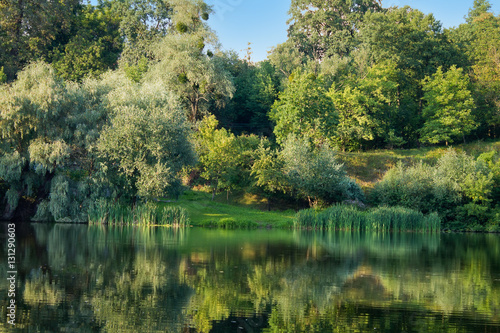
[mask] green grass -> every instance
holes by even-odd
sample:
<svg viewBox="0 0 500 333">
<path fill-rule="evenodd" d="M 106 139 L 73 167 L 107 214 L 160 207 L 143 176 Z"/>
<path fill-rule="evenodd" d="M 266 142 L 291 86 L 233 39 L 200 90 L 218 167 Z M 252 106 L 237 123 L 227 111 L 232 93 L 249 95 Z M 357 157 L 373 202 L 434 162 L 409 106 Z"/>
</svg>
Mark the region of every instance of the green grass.
<svg viewBox="0 0 500 333">
<path fill-rule="evenodd" d="M 369 190 L 377 181 L 381 180 L 386 171 L 397 164 L 400 161 L 407 164 L 412 164 L 421 161 L 432 165 L 447 151 L 447 147 L 439 146 L 441 147 L 428 147 L 411 149 L 375 150 L 364 152 L 353 152 L 345 153 L 339 152 L 338 157 L 345 165 L 348 175 L 356 180 L 362 186 L 364 190 Z M 449 145 L 453 148 L 459 151 L 464 151 L 468 154 L 477 157 L 482 153 L 494 150 L 500 151 L 500 140 L 498 141 L 477 141 L 465 144 Z"/>
<path fill-rule="evenodd" d="M 179 200 L 171 203 L 160 203 L 160 206 L 178 206 L 185 209 L 190 219 L 191 225 L 198 226 L 218 227 L 228 229 L 266 227 L 291 228 L 295 214 L 294 210 L 280 211 L 266 211 L 258 209 L 261 204 L 257 202 L 249 203 L 241 203 L 244 199 L 245 195 L 232 195 L 228 203 L 220 202 L 226 199 L 226 194 L 224 193 L 217 197 L 216 201 L 211 201 L 211 195 L 205 192 L 189 190 L 182 195 Z"/>
</svg>

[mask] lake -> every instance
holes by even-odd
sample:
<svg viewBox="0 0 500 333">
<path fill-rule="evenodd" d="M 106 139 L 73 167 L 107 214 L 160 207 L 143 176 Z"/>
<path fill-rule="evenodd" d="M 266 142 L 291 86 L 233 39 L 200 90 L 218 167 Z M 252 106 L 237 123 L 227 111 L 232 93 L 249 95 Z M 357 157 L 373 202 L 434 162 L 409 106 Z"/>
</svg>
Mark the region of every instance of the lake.
<svg viewBox="0 0 500 333">
<path fill-rule="evenodd" d="M 3 222 L 0 226 L 1 249 L 0 262 L 0 301 L 2 318 L 0 332 L 332 332 L 500 332 L 500 235 L 486 234 L 454 234 L 315 232 L 263 229 L 247 231 L 234 231 L 193 228 L 185 229 L 72 225 L 18 224 L 16 228 L 16 295 L 15 330 L 7 321 L 10 282 L 5 278 L 8 274 L 7 224 Z"/>
</svg>

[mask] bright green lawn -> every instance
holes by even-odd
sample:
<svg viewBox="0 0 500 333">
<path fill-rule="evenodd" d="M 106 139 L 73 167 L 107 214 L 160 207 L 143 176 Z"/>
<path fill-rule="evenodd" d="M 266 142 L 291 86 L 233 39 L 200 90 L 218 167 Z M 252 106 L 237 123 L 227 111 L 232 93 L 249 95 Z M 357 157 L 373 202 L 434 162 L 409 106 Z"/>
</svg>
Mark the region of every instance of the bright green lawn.
<svg viewBox="0 0 500 333">
<path fill-rule="evenodd" d="M 182 207 L 188 212 L 192 225 L 205 225 L 211 222 L 217 222 L 222 219 L 227 218 L 232 218 L 238 223 L 255 222 L 264 227 L 268 226 L 279 227 L 292 226 L 292 221 L 295 215 L 295 211 L 291 210 L 283 211 L 265 211 L 254 208 L 259 205 L 253 204 L 247 204 L 235 203 L 234 196 L 231 204 L 218 202 L 227 195 L 223 194 L 217 198 L 218 201 L 212 201 L 210 194 L 204 192 L 191 190 L 185 192 L 178 201 L 170 203 L 162 203 L 162 205 L 174 205 Z"/>
</svg>

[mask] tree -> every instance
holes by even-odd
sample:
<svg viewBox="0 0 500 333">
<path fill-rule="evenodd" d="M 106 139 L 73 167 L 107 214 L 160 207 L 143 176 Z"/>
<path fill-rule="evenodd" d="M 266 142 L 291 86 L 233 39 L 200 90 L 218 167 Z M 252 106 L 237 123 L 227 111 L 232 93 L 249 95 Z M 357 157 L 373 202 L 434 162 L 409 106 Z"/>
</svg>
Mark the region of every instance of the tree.
<svg viewBox="0 0 500 333">
<path fill-rule="evenodd" d="M 0 67 L 3 66 L 9 81 L 13 80 L 17 72 L 33 61 L 41 59 L 46 61 L 50 60 L 53 50 L 59 46 L 65 44 L 71 34 L 74 18 L 80 7 L 78 0 L 58 1 L 31 0 L 27 1 L 19 0 L 0 0 L 0 44 L 2 48 L 0 52 Z"/>
<path fill-rule="evenodd" d="M 194 151 L 188 139 L 190 132 L 183 110 L 174 96 L 164 92 L 161 85 L 146 82 L 139 86 L 132 84 L 127 84 L 113 91 L 108 98 L 111 102 L 112 115 L 109 124 L 102 130 L 97 147 L 100 155 L 104 160 L 108 168 L 124 176 L 132 189 L 134 195 L 144 198 L 155 198 L 179 193 L 180 179 L 178 174 L 183 167 L 194 163 Z"/>
<path fill-rule="evenodd" d="M 390 61 L 371 66 L 363 78 L 354 78 L 344 83 L 343 89 L 335 90 L 334 86 L 329 92 L 339 116 L 339 121 L 335 138 L 341 149 L 359 149 L 363 143 L 374 145 L 378 138 L 380 144 L 385 141 L 393 145 L 397 138 L 393 131 L 398 130 L 398 117 L 397 92 L 398 86 L 396 65 Z M 398 140 L 402 144 L 402 137 Z M 393 137 L 390 136 L 391 130 Z"/>
<path fill-rule="evenodd" d="M 178 95 L 185 106 L 188 118 L 192 123 L 200 119 L 206 111 L 206 106 L 213 102 L 218 106 L 223 106 L 228 98 L 232 97 L 234 89 L 230 75 L 225 69 L 221 55 L 206 49 L 207 44 L 215 49 L 217 48 L 217 42 L 215 37 L 203 20 L 208 17 L 207 8 L 203 1 L 188 2 L 184 1 L 177 1 L 174 6 L 173 24 L 177 27 L 177 32 L 164 36 L 155 47 L 155 61 L 145 78 L 150 81 L 162 81 L 169 90 L 173 91 Z"/>
<path fill-rule="evenodd" d="M 478 101 L 477 118 L 482 120 L 483 133 L 491 137 L 495 137 L 499 135 L 500 121 L 500 20 L 500 16 L 495 16 L 491 13 L 483 13 L 471 22 L 473 35 L 469 48 L 469 53 L 473 62 L 472 68 L 473 72 L 472 78 L 474 84 L 476 100 Z"/>
<path fill-rule="evenodd" d="M 172 1 L 156 0 L 128 0 L 126 1 L 114 0 L 100 3 L 102 6 L 111 10 L 116 16 L 121 18 L 120 23 L 120 32 L 124 39 L 124 49 L 120 61 L 123 66 L 135 66 L 142 59 L 154 60 L 154 53 L 151 46 L 158 42 L 161 38 L 167 35 L 167 33 L 172 26 L 172 20 L 173 10 Z"/>
<path fill-rule="evenodd" d="M 25 214 L 24 218 L 30 218 L 34 208 L 41 205 L 49 208 L 48 213 L 55 219 L 63 219 L 71 215 L 74 219 L 81 220 L 85 215 L 85 208 L 88 203 L 88 189 L 89 179 L 83 175 L 89 176 L 95 173 L 97 166 L 92 151 L 106 118 L 103 96 L 109 92 L 109 88 L 94 81 L 87 81 L 80 86 L 75 84 L 66 84 L 58 78 L 55 72 L 48 64 L 36 63 L 27 67 L 19 73 L 18 79 L 11 84 L 0 86 L 0 132 L 2 136 L 0 147 L 0 176 L 7 188 L 4 218 L 12 218 L 16 213 Z M 49 197 L 52 188 L 55 192 Z"/>
<path fill-rule="evenodd" d="M 448 35 L 443 32 L 441 24 L 432 14 L 426 15 L 419 11 L 406 6 L 402 8 L 393 7 L 384 12 L 368 12 L 365 16 L 362 26 L 359 32 L 359 38 L 361 42 L 360 49 L 368 50 L 368 67 L 386 60 L 396 64 L 398 89 L 397 90 L 397 101 L 401 121 L 398 132 L 405 133 L 405 140 L 415 144 L 418 139 L 418 131 L 422 126 L 422 99 L 423 95 L 422 82 L 425 76 L 430 76 L 441 66 L 446 69 L 455 64 L 461 67 L 467 61 L 460 49 L 448 39 Z"/>
<path fill-rule="evenodd" d="M 291 135 L 283 142 L 282 150 L 278 153 L 283 162 L 282 172 L 291 189 L 297 197 L 308 200 L 310 206 L 316 206 L 320 200 L 327 203 L 338 202 L 347 199 L 362 199 L 362 192 L 358 185 L 347 176 L 342 164 L 337 162 L 335 151 L 327 145 L 323 145 L 316 149 L 311 148 L 308 137 L 298 137 Z"/>
<path fill-rule="evenodd" d="M 220 59 L 224 62 L 224 66 L 229 73 L 233 77 L 234 89 L 233 98 L 229 100 L 223 108 L 218 108 L 214 105 L 210 109 L 217 117 L 223 127 L 230 129 L 234 134 L 245 133 L 272 135 L 272 124 L 268 117 L 268 113 L 277 97 L 278 89 L 280 83 L 273 66 L 268 61 L 264 61 L 254 64 L 238 59 L 237 53 L 222 54 Z"/>
<path fill-rule="evenodd" d="M 322 77 L 306 72 L 295 71 L 290 77 L 288 86 L 283 92 L 279 94 L 279 99 L 274 104 L 269 116 L 276 124 L 274 130 L 275 137 L 278 143 L 283 143 L 289 134 L 306 135 L 312 138 L 315 143 L 319 144 L 326 141 L 333 136 L 337 120 L 337 116 L 331 99 L 327 96 Z"/>
<path fill-rule="evenodd" d="M 365 13 L 369 11 L 379 11 L 381 7 L 380 1 L 368 0 L 345 1 L 339 0 L 330 0 L 326 1 L 314 0 L 292 0 L 289 12 L 291 16 L 287 23 L 289 24 L 288 35 L 289 39 L 296 49 L 302 52 L 310 59 L 315 61 L 319 61 L 334 54 L 337 54 L 342 56 L 350 53 L 354 46 L 355 35 L 357 31 Z"/>
<path fill-rule="evenodd" d="M 280 156 L 278 149 L 273 149 L 264 141 L 262 141 L 256 152 L 256 159 L 252 166 L 251 175 L 255 178 L 255 182 L 254 186 L 262 191 L 267 200 L 268 211 L 271 211 L 271 198 L 278 193 L 289 193 L 291 190 L 283 173 L 284 161 Z"/>
<path fill-rule="evenodd" d="M 201 123 L 197 135 L 197 151 L 199 155 L 199 161 L 202 171 L 201 176 L 208 181 L 212 190 L 212 201 L 217 191 L 225 186 L 229 185 L 229 178 L 232 170 L 235 166 L 236 153 L 235 136 L 224 128 L 217 129 L 218 122 L 213 115 L 204 118 Z"/>
<path fill-rule="evenodd" d="M 465 142 L 465 136 L 477 127 L 477 124 L 472 116 L 471 112 L 474 107 L 474 102 L 469 87 L 469 80 L 463 73 L 462 69 L 453 66 L 444 74 L 440 66 L 436 73 L 431 77 L 427 77 L 422 84 L 425 92 L 424 99 L 426 103 L 423 112 L 425 123 L 421 131 L 421 142 L 436 143 L 445 142 L 447 146 L 449 142 L 453 142 L 457 137 L 461 137 Z"/>
<path fill-rule="evenodd" d="M 491 3 L 487 0 L 474 0 L 473 7 L 469 9 L 468 14 L 466 18 L 467 23 L 469 24 L 473 22 L 476 19 L 486 13 L 490 11 L 491 7 Z"/>
<path fill-rule="evenodd" d="M 118 65 L 118 60 L 122 51 L 123 45 L 123 40 L 119 30 L 120 18 L 111 9 L 104 6 L 96 6 L 88 5 L 83 7 L 76 19 L 74 30 L 76 31 L 65 45 L 61 45 L 54 53 L 53 57 L 54 67 L 62 78 L 68 80 L 79 81 L 88 76 L 95 77 L 110 69 L 115 69 Z"/>
</svg>

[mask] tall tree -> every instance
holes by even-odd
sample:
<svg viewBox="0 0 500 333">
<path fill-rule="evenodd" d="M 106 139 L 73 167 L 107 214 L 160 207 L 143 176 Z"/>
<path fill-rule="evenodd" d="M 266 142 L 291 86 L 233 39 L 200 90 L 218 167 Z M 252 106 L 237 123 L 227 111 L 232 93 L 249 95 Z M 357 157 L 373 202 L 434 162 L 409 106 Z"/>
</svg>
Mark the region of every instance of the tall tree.
<svg viewBox="0 0 500 333">
<path fill-rule="evenodd" d="M 484 12 L 479 16 L 475 17 L 471 24 L 473 35 L 469 48 L 470 57 L 473 62 L 472 69 L 473 70 L 472 77 L 475 84 L 475 93 L 478 104 L 477 117 L 483 121 L 482 127 L 483 133 L 491 137 L 495 137 L 500 135 L 500 15 L 495 16 L 491 13 Z"/>
<path fill-rule="evenodd" d="M 477 18 L 486 13 L 490 11 L 491 7 L 491 3 L 487 0 L 474 0 L 473 7 L 469 9 L 468 14 L 466 18 L 467 23 L 471 23 Z"/>
<path fill-rule="evenodd" d="M 234 90 L 231 76 L 224 67 L 223 55 L 219 55 L 217 38 L 203 20 L 208 19 L 209 9 L 203 1 L 192 1 L 180 0 L 175 2 L 173 9 L 173 24 L 177 29 L 161 39 L 155 46 L 155 61 L 147 75 L 147 80 L 158 81 L 162 82 L 179 96 L 184 104 L 188 118 L 192 123 L 200 119 L 207 111 L 207 107 L 212 101 L 218 106 L 224 105 L 228 98 L 232 97 Z"/>
<path fill-rule="evenodd" d="M 73 30 L 75 31 L 67 43 L 56 48 L 52 57 L 54 67 L 58 72 L 61 77 L 67 80 L 79 81 L 86 77 L 94 77 L 108 70 L 117 68 L 119 58 L 123 48 L 123 39 L 120 33 L 119 29 L 121 18 L 107 6 L 94 6 L 90 5 L 83 6 L 75 21 Z"/>
<path fill-rule="evenodd" d="M 402 8 L 392 7 L 385 12 L 377 13 L 367 13 L 360 31 L 360 39 L 362 43 L 362 47 L 368 50 L 369 61 L 373 63 L 389 60 L 397 64 L 398 76 L 397 80 L 398 86 L 398 101 L 400 113 L 404 118 L 406 124 L 404 130 L 409 142 L 416 143 L 418 136 L 417 134 L 422 125 L 422 99 L 423 95 L 422 82 L 425 76 L 431 76 L 440 65 L 445 69 L 454 64 L 461 67 L 465 57 L 461 55 L 458 48 L 448 40 L 447 35 L 443 32 L 441 24 L 432 14 L 426 15 L 419 11 L 406 6 Z"/>
<path fill-rule="evenodd" d="M 49 60 L 52 51 L 56 47 L 67 42 L 71 33 L 74 19 L 80 7 L 79 0 L 50 1 L 42 0 L 0 0 L 0 67 L 3 66 L 9 80 L 13 80 L 17 72 L 29 63 L 37 59 Z"/>
<path fill-rule="evenodd" d="M 365 13 L 369 11 L 379 11 L 381 7 L 380 1 L 372 0 L 356 0 L 352 1 L 336 0 L 292 0 L 289 12 L 291 16 L 288 22 L 289 26 L 288 32 L 288 36 L 293 45 L 311 59 L 319 61 L 334 54 L 345 55 L 349 53 L 354 47 L 354 36 L 362 20 Z"/>
</svg>

